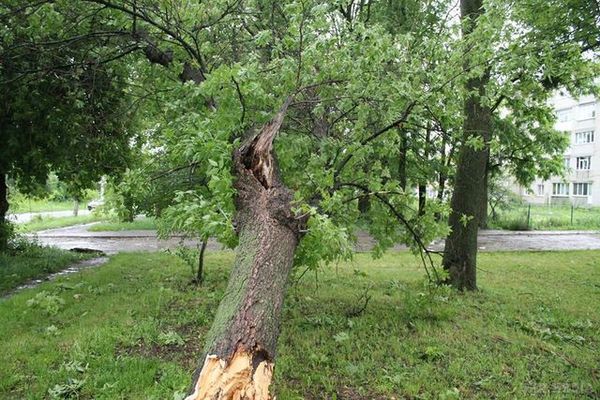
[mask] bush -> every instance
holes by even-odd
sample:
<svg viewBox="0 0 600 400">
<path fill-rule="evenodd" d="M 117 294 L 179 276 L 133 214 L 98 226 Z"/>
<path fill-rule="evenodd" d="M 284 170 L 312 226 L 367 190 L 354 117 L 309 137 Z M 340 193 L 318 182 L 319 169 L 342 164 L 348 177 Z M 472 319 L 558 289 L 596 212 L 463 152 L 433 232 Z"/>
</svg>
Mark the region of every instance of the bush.
<svg viewBox="0 0 600 400">
<path fill-rule="evenodd" d="M 0 252 L 4 252 L 8 250 L 11 241 L 15 234 L 14 229 L 14 225 L 5 220 L 0 223 Z"/>
<path fill-rule="evenodd" d="M 517 218 L 513 218 L 501 219 L 495 222 L 494 227 L 506 230 L 518 231 L 522 231 L 531 230 L 527 223 L 526 217 L 522 218 L 515 217 Z"/>
</svg>

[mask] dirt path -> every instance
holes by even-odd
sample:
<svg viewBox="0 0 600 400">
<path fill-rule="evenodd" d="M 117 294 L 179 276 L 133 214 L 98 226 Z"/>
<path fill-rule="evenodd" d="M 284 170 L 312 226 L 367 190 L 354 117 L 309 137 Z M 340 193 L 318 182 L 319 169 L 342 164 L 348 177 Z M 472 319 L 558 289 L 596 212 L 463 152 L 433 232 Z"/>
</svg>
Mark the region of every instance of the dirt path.
<svg viewBox="0 0 600 400">
<path fill-rule="evenodd" d="M 182 243 L 187 246 L 196 246 L 198 241 L 176 237 L 166 240 L 161 240 L 156 237 L 156 232 L 150 230 L 107 232 L 91 232 L 87 230 L 90 224 L 37 232 L 37 238 L 42 244 L 54 246 L 65 249 L 70 249 L 75 247 L 99 250 L 109 254 L 124 251 L 155 251 L 163 249 L 174 248 Z M 481 231 L 479 238 L 479 247 L 481 251 L 509 251 L 532 250 L 571 250 L 600 249 L 600 232 L 584 231 L 543 231 L 521 232 L 495 231 Z M 372 247 L 373 241 L 366 233 L 362 232 L 358 235 L 357 251 L 367 251 Z M 223 247 L 214 240 L 210 240 L 207 249 L 212 250 L 218 250 Z M 443 240 L 431 244 L 432 248 L 439 250 L 443 249 Z M 406 246 L 395 246 L 395 250 L 405 250 Z"/>
</svg>

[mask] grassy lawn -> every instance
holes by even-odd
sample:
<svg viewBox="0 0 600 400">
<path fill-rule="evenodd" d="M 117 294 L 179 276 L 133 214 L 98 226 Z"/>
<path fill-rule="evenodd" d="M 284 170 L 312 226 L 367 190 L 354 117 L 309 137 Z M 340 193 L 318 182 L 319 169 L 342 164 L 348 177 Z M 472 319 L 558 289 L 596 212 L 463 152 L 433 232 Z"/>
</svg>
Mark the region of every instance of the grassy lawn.
<svg viewBox="0 0 600 400">
<path fill-rule="evenodd" d="M 43 217 L 37 216 L 28 223 L 18 224 L 15 225 L 16 231 L 20 233 L 29 233 L 44 230 L 64 227 L 89 223 L 101 220 L 104 217 L 91 214 L 90 215 L 62 217 Z"/>
<path fill-rule="evenodd" d="M 554 205 L 550 206 L 544 205 L 531 205 L 529 224 L 527 224 L 528 206 L 524 205 L 500 211 L 498 219 L 495 222 L 490 216 L 489 221 L 491 227 L 499 229 L 518 230 L 600 230 L 600 207 L 575 207 L 573 210 L 573 219 L 571 222 L 571 206 L 566 206 Z"/>
<path fill-rule="evenodd" d="M 116 231 L 139 230 L 153 230 L 157 229 L 156 222 L 154 218 L 140 218 L 142 219 L 137 219 L 131 222 L 106 221 L 92 226 L 87 230 L 96 232 L 105 231 Z"/>
<path fill-rule="evenodd" d="M 0 295 L 34 278 L 42 278 L 47 275 L 61 270 L 70 265 L 78 261 L 92 257 L 94 255 L 76 253 L 60 250 L 55 248 L 27 245 L 26 250 L 13 254 L 6 254 L 0 253 Z"/>
<path fill-rule="evenodd" d="M 10 213 L 17 213 L 39 212 L 54 211 L 66 211 L 74 209 L 74 201 L 52 201 L 45 199 L 25 198 L 23 197 L 11 202 L 10 207 Z M 85 208 L 85 201 L 79 204 L 81 209 Z"/>
<path fill-rule="evenodd" d="M 353 262 L 322 270 L 317 277 L 310 273 L 290 288 L 287 298 L 275 377 L 275 391 L 280 399 L 537 399 L 572 399 L 595 398 L 599 395 L 600 335 L 600 251 L 537 253 L 491 253 L 480 255 L 480 293 L 459 294 L 445 288 L 433 290 L 424 285 L 423 273 L 414 257 L 406 253 L 390 254 L 375 262 L 366 254 L 357 255 Z M 207 254 L 207 283 L 201 289 L 189 285 L 190 270 L 176 258 L 163 253 L 119 254 L 101 268 L 84 271 L 21 293 L 0 303 L 0 399 L 68 398 L 93 399 L 173 399 L 187 387 L 197 354 L 224 290 L 233 252 L 214 252 Z M 363 303 L 361 295 L 371 296 L 365 311 L 354 316 Z"/>
</svg>

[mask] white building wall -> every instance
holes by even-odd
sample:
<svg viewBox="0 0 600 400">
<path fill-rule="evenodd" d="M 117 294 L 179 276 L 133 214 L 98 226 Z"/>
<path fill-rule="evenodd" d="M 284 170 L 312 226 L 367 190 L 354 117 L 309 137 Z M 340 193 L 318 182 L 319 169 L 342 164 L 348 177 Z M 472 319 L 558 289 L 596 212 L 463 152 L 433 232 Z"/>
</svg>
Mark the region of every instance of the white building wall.
<svg viewBox="0 0 600 400">
<path fill-rule="evenodd" d="M 519 187 L 515 190 L 528 202 L 543 204 L 570 203 L 578 205 L 587 205 L 600 206 L 600 120 L 599 116 L 600 110 L 600 102 L 592 96 L 586 96 L 579 99 L 575 99 L 565 96 L 557 95 L 552 98 L 551 103 L 554 107 L 557 114 L 558 120 L 555 127 L 559 130 L 568 132 L 570 139 L 570 145 L 565 154 L 565 161 L 569 168 L 565 174 L 565 178 L 554 177 L 546 181 L 537 180 L 528 188 Z M 593 131 L 593 141 L 589 143 L 577 143 L 577 133 Z M 579 168 L 587 164 L 586 157 L 590 157 L 588 169 L 578 168 L 577 162 L 579 158 L 585 158 L 579 162 Z M 576 183 L 578 191 L 585 191 L 585 185 L 580 184 L 587 184 L 588 195 L 574 192 Z M 556 189 L 564 189 L 568 185 L 568 193 L 557 193 Z M 563 182 L 565 186 L 559 188 L 554 186 Z M 589 134 L 580 134 L 587 139 Z"/>
</svg>

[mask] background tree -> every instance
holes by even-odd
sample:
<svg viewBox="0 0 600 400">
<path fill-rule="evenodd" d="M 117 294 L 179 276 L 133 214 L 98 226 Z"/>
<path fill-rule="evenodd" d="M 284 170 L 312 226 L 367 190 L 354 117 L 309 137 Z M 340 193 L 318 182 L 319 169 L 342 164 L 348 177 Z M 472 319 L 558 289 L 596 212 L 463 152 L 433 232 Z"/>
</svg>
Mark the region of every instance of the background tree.
<svg viewBox="0 0 600 400">
<path fill-rule="evenodd" d="M 481 209 L 480 205 L 484 195 L 485 187 L 484 182 L 487 172 L 487 163 L 491 133 L 491 111 L 489 106 L 481 103 L 486 96 L 486 86 L 489 80 L 490 70 L 485 65 L 469 77 L 465 85 L 467 96 L 464 106 L 463 141 L 459 151 L 451 205 L 451 212 L 449 222 L 451 231 L 446 241 L 444 253 L 444 267 L 449 273 L 449 281 L 458 289 L 476 290 L 476 271 L 477 233 Z M 460 5 L 463 24 L 463 36 L 468 40 L 473 33 L 483 10 L 481 0 L 461 0 Z M 471 71 L 479 59 L 468 55 L 465 62 L 465 71 Z M 476 55 L 481 57 L 482 50 Z"/>
<path fill-rule="evenodd" d="M 450 273 L 450 280 L 458 289 L 476 289 L 476 262 L 478 226 L 487 215 L 488 175 L 494 163 L 490 162 L 490 144 L 503 144 L 508 146 L 493 145 L 494 149 L 503 149 L 496 157 L 510 161 L 518 180 L 528 182 L 536 175 L 544 177 L 560 171 L 559 155 L 567 142 L 551 129 L 553 118 L 549 109 L 545 104 L 554 89 L 563 86 L 576 95 L 594 90 L 593 76 L 597 76 L 598 63 L 593 51 L 600 44 L 599 15 L 597 4 L 566 2 L 523 2 L 512 4 L 501 2 L 461 1 L 467 25 L 464 40 L 468 50 L 471 75 L 482 81 L 470 81 L 478 87 L 470 90 L 474 102 L 465 111 L 464 134 L 467 140 L 462 142 L 454 186 L 450 223 L 452 232 L 447 239 L 444 266 Z M 477 24 L 473 25 L 468 15 L 476 17 Z M 497 127 L 507 130 L 494 130 L 494 120 Z M 469 137 L 468 130 L 477 132 Z M 468 154 L 477 158 L 468 157 L 461 154 Z M 471 161 L 477 166 L 468 166 Z M 518 153 L 526 157 L 513 156 Z"/>
<path fill-rule="evenodd" d="M 51 4 L 41 4 L 31 8 L 21 8 L 21 2 L 3 2 L 0 32 L 2 39 L 0 43 L 0 81 L 2 85 L 0 119 L 0 213 L 1 233 L 6 231 L 8 202 L 5 179 L 8 175 L 22 192 L 34 191 L 37 184 L 44 184 L 51 170 L 60 180 L 68 182 L 71 194 L 76 195 L 97 181 L 104 174 L 112 174 L 122 170 L 127 163 L 131 133 L 128 129 L 130 118 L 124 94 L 127 69 L 119 63 L 105 64 L 105 58 L 115 58 L 114 49 L 93 45 L 93 50 L 87 42 L 78 40 L 77 33 L 104 28 L 96 19 L 89 19 L 69 32 L 73 37 L 65 42 L 62 37 L 65 21 L 75 15 L 80 15 L 86 9 L 70 10 L 59 14 Z M 0 234 L 0 250 L 7 246 L 7 234 Z"/>
</svg>

